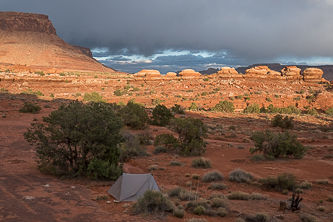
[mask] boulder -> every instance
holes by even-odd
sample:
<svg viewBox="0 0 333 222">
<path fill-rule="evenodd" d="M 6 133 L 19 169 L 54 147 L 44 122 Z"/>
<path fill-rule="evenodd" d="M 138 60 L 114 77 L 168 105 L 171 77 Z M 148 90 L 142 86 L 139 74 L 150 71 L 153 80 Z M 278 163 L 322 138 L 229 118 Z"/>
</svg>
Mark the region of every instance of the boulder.
<svg viewBox="0 0 333 222">
<path fill-rule="evenodd" d="M 320 82 L 322 78 L 323 72 L 321 69 L 317 68 L 308 68 L 303 71 L 303 78 L 305 82 Z"/>
<path fill-rule="evenodd" d="M 245 73 L 245 75 L 266 75 L 272 70 L 270 69 L 266 66 L 257 66 L 246 70 Z"/>
<path fill-rule="evenodd" d="M 176 77 L 177 75 L 177 73 L 173 72 L 169 72 L 164 76 L 169 77 Z"/>
<path fill-rule="evenodd" d="M 161 75 L 159 71 L 157 70 L 144 70 L 146 69 L 139 71 L 138 73 L 134 74 L 136 78 L 137 77 L 161 77 Z"/>
<path fill-rule="evenodd" d="M 226 67 L 221 67 L 221 69 L 216 73 L 221 74 L 223 75 L 224 74 L 232 74 L 237 75 L 238 73 L 234 68 Z"/>
<path fill-rule="evenodd" d="M 282 76 L 300 76 L 301 69 L 296 67 L 297 66 L 288 66 L 284 68 L 281 71 Z"/>
<path fill-rule="evenodd" d="M 180 78 L 181 77 L 198 77 L 202 75 L 198 72 L 196 72 L 192 69 L 186 69 L 182 71 L 179 73 Z"/>
</svg>

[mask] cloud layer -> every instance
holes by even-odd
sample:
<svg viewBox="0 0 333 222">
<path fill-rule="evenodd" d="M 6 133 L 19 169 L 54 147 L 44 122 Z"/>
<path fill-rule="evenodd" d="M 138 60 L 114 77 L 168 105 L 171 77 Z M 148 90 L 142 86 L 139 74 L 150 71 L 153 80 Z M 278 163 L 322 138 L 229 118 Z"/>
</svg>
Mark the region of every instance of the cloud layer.
<svg viewBox="0 0 333 222">
<path fill-rule="evenodd" d="M 295 58 L 295 60 L 305 60 L 317 57 L 333 57 L 333 0 L 281 0 L 277 1 L 257 0 L 206 0 L 170 0 L 166 1 L 146 0 L 117 0 L 113 1 L 105 0 L 58 0 L 54 1 L 36 0 L 1 0 L 0 7 L 2 11 L 18 11 L 48 14 L 56 29 L 59 36 L 69 43 L 94 48 L 106 48 L 104 55 L 116 55 L 125 56 L 122 61 L 120 57 L 117 59 L 124 62 L 120 67 L 129 67 L 141 64 L 148 64 L 152 66 L 178 66 L 182 64 L 176 60 L 184 60 L 183 67 L 198 64 L 213 64 L 240 65 L 276 61 L 282 58 Z M 189 51 L 189 55 L 176 55 L 154 57 L 155 54 L 162 54 L 167 50 L 176 51 Z M 145 60 L 134 62 L 130 59 L 126 62 L 126 57 L 131 55 L 144 56 Z M 212 52 L 211 57 L 205 57 L 191 54 L 200 51 Z M 108 64 L 116 64 L 117 60 L 104 60 Z"/>
</svg>

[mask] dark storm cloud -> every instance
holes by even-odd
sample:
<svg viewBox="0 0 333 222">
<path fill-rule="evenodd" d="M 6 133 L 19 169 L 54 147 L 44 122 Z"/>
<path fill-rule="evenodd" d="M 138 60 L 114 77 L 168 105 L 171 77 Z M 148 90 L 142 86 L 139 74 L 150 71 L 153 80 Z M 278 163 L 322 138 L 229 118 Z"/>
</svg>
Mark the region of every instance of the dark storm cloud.
<svg viewBox="0 0 333 222">
<path fill-rule="evenodd" d="M 69 43 L 93 48 L 98 47 L 109 47 L 108 54 L 116 55 L 123 51 L 126 55 L 135 54 L 149 56 L 157 52 L 167 49 L 196 51 L 201 50 L 216 52 L 227 51 L 229 56 L 240 59 L 246 63 L 251 63 L 267 61 L 283 56 L 298 57 L 303 58 L 317 56 L 333 57 L 333 0 L 327 0 L 221 0 L 168 0 L 164 1 L 152 0 L 56 0 L 52 1 L 38 0 L 0 0 L 0 9 L 4 11 L 18 11 L 48 14 L 57 30 L 58 35 Z"/>
</svg>

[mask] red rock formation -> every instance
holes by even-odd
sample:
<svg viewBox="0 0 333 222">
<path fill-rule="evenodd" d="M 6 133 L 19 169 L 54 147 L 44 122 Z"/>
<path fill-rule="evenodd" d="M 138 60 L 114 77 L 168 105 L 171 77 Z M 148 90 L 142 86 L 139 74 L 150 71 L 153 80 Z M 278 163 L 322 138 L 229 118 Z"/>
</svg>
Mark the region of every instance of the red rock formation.
<svg viewBox="0 0 333 222">
<path fill-rule="evenodd" d="M 299 80 L 303 78 L 300 75 L 301 69 L 296 67 L 297 66 L 289 66 L 285 67 L 285 68 L 281 70 L 282 76 L 286 77 L 287 80 Z"/>
<path fill-rule="evenodd" d="M 315 68 L 308 68 L 303 71 L 303 78 L 305 82 L 316 82 L 314 83 L 320 82 L 322 78 L 323 72 L 321 69 Z"/>
<path fill-rule="evenodd" d="M 157 70 L 144 70 L 146 69 L 139 71 L 138 73 L 134 74 L 136 77 L 161 77 L 161 75 L 159 71 Z"/>
<path fill-rule="evenodd" d="M 281 77 L 281 73 L 276 71 L 274 71 L 270 69 L 266 66 L 257 66 L 246 70 L 245 73 L 245 79 L 254 79 L 258 78 L 269 79 L 284 79 L 282 78 Z"/>
<path fill-rule="evenodd" d="M 198 72 L 196 72 L 192 69 L 186 69 L 181 72 L 179 74 L 180 77 L 199 77 L 202 75 Z"/>
<path fill-rule="evenodd" d="M 177 75 L 177 73 L 173 72 L 169 72 L 164 76 L 169 77 L 176 77 Z"/>
<path fill-rule="evenodd" d="M 0 12 L 0 64 L 6 66 L 7 69 L 10 66 L 20 64 L 25 66 L 29 69 L 46 71 L 51 69 L 56 70 L 62 70 L 69 71 L 73 70 L 80 71 L 89 71 L 112 72 L 113 70 L 104 66 L 93 58 L 90 49 L 82 47 L 69 45 L 56 35 L 56 31 L 51 22 L 46 15 L 28 13 L 6 12 Z"/>
</svg>

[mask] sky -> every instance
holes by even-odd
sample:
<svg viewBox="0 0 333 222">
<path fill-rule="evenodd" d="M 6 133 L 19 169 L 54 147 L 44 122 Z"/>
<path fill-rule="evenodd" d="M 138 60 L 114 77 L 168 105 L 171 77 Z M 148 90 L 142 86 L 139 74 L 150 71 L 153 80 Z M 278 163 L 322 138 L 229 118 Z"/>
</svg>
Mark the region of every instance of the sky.
<svg viewBox="0 0 333 222">
<path fill-rule="evenodd" d="M 0 11 L 14 11 L 47 14 L 57 30 L 57 35 L 68 43 L 88 47 L 92 50 L 94 58 L 106 65 L 121 71 L 134 73 L 144 69 L 157 69 L 162 73 L 173 72 L 189 68 L 199 71 L 209 68 L 219 68 L 225 66 L 233 67 L 244 66 L 257 63 L 308 64 L 312 65 L 333 64 L 333 0 L 93 0 L 0 0 Z"/>
</svg>

